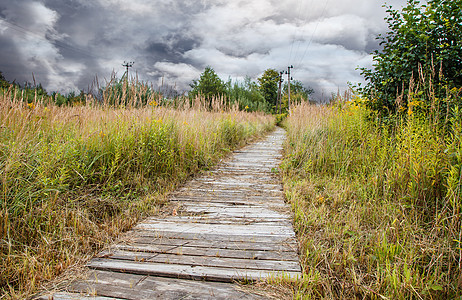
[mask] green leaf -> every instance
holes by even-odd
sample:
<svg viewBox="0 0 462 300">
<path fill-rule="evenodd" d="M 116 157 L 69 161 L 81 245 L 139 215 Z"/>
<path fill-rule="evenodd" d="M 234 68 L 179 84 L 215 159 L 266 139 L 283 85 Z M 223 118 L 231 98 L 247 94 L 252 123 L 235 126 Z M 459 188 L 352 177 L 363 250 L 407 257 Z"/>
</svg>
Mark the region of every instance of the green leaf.
<svg viewBox="0 0 462 300">
<path fill-rule="evenodd" d="M 433 286 L 432 284 L 429 288 L 434 291 L 443 291 L 443 287 L 439 285 L 435 284 Z"/>
</svg>

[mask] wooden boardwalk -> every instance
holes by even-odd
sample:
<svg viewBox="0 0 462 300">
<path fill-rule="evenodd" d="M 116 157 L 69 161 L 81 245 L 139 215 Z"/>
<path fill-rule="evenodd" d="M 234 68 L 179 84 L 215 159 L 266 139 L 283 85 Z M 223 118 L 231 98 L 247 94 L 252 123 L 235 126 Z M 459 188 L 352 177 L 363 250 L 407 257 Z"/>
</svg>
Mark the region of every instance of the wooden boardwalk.
<svg viewBox="0 0 462 300">
<path fill-rule="evenodd" d="M 53 294 L 54 299 L 258 299 L 262 297 L 239 290 L 234 281 L 252 281 L 280 275 L 298 277 L 301 273 L 290 209 L 284 202 L 281 183 L 274 173 L 280 162 L 284 131 L 278 128 L 265 139 L 235 152 L 233 156 L 214 170 L 191 181 L 171 196 L 170 200 L 178 204 L 177 214 L 166 218 L 151 217 L 136 226 L 121 243 L 112 246 L 87 264 L 91 270 L 88 280 L 76 282 L 65 292 Z"/>
</svg>

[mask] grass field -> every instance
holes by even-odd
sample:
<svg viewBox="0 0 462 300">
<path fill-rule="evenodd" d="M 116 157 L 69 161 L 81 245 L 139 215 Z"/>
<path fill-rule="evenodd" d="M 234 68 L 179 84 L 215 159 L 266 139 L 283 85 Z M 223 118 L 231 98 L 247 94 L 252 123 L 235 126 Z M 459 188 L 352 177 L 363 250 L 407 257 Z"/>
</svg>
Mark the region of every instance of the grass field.
<svg viewBox="0 0 462 300">
<path fill-rule="evenodd" d="M 374 118 L 371 112 L 351 101 L 340 101 L 332 106 L 312 106 L 305 104 L 296 107 L 285 123 L 288 133 L 288 139 L 285 147 L 286 157 L 281 167 L 284 178 L 286 195 L 295 213 L 295 225 L 301 246 L 301 259 L 305 276 L 298 288 L 298 298 L 354 299 L 458 299 L 462 296 L 461 239 L 462 114 L 456 109 L 446 121 L 445 126 L 431 118 L 410 113 L 406 118 L 399 118 L 386 124 Z"/>
<path fill-rule="evenodd" d="M 268 115 L 242 112 L 214 104 L 214 112 L 206 111 L 193 103 L 178 109 L 159 107 L 154 100 L 141 107 L 117 107 L 97 104 L 93 102 L 71 107 L 60 107 L 38 101 L 27 103 L 5 93 L 0 97 L 0 164 L 1 170 L 0 223 L 0 290 L 1 298 L 25 298 L 70 267 L 81 263 L 143 217 L 159 213 L 166 202 L 166 194 L 191 176 L 203 170 L 207 170 L 234 149 L 274 128 L 274 118 Z"/>
<path fill-rule="evenodd" d="M 462 113 L 455 109 L 441 121 L 416 112 L 384 122 L 350 99 L 341 99 L 331 106 L 298 105 L 283 123 L 288 132 L 284 159 L 281 168 L 287 198 L 294 210 L 296 231 L 299 239 L 304 278 L 295 284 L 295 298 L 441 299 L 461 297 L 462 285 L 461 225 Z M 92 102 L 59 107 L 46 101 L 23 102 L 18 95 L 5 93 L 0 96 L 0 157 L 1 175 L 0 242 L 0 291 L 4 298 L 19 299 L 26 298 L 67 270 L 82 263 L 145 216 L 164 213 L 168 210 L 166 195 L 191 176 L 212 166 L 234 149 L 272 129 L 276 118 L 263 114 L 241 112 L 226 106 L 223 99 L 214 99 L 209 112 L 201 99 L 176 105 L 175 109 L 159 105 L 153 98 L 142 105 L 136 101 L 111 101 L 125 106 Z M 284 279 L 276 279 L 269 284 L 276 294 L 290 293 Z"/>
</svg>

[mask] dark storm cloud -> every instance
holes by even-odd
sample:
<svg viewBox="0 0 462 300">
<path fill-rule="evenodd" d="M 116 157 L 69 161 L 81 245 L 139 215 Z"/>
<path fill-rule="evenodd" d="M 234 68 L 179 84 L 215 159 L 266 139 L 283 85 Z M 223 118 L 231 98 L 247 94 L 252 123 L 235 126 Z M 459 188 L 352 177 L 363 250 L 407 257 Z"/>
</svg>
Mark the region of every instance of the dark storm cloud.
<svg viewBox="0 0 462 300">
<path fill-rule="evenodd" d="M 64 1 L 60 0 L 18 0 L 0 2 L 0 69 L 9 80 L 31 81 L 32 74 L 50 90 L 86 89 L 97 73 L 100 78 L 109 78 L 113 69 L 120 77 L 124 69 L 121 65 L 124 61 L 135 61 L 134 69 L 141 79 L 156 82 L 167 81 L 185 91 L 192 79 L 197 78 L 207 65 L 212 66 L 222 78 L 243 78 L 246 74 L 256 79 L 266 68 L 286 69 L 288 64 L 294 64 L 294 77 L 322 92 L 328 93 L 346 87 L 346 82 L 362 80 L 355 68 L 359 65 L 370 65 L 371 59 L 369 53 L 379 46 L 374 37 L 387 30 L 383 19 L 385 12 L 379 1 L 361 0 L 305 0 L 256 0 L 252 1 L 230 0 L 165 0 L 161 1 L 143 0 L 97 0 L 93 1 L 81 0 Z M 394 7 L 404 4 L 405 0 L 391 0 Z"/>
<path fill-rule="evenodd" d="M 199 38 L 191 38 L 180 33 L 170 33 L 166 36 L 153 38 L 146 41 L 146 46 L 139 49 L 144 51 L 147 56 L 152 58 L 155 62 L 160 60 L 164 60 L 172 62 L 181 62 L 184 60 L 183 56 L 185 52 L 192 50 L 200 45 Z"/>
<path fill-rule="evenodd" d="M 10 39 L 0 36 L 1 53 L 1 65 L 3 70 L 9 70 L 8 75 L 8 79 L 16 81 L 18 83 L 23 83 L 22 78 L 24 78 L 23 74 L 24 70 L 27 70 L 27 67 L 25 63 L 21 61 L 21 57 L 18 53 L 16 46 L 12 43 Z"/>
</svg>

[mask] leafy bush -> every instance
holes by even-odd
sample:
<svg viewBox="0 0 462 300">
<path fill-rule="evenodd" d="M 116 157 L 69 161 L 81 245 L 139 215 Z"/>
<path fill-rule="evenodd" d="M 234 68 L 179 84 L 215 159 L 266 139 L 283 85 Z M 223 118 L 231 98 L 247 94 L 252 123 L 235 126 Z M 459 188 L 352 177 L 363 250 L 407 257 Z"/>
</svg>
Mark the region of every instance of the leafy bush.
<svg viewBox="0 0 462 300">
<path fill-rule="evenodd" d="M 462 84 L 462 1 L 429 0 L 426 5 L 420 5 L 419 1 L 409 0 L 401 12 L 388 7 L 389 16 L 386 20 L 390 31 L 384 36 L 378 36 L 384 49 L 375 51 L 373 69 L 362 68 L 362 74 L 368 83 L 364 86 L 359 85 L 358 91 L 368 98 L 366 102 L 367 106 L 383 115 L 393 114 L 400 111 L 406 111 L 415 93 L 413 94 L 412 82 L 419 82 L 424 85 L 423 90 L 431 91 L 432 95 L 427 95 L 421 98 L 426 100 L 444 98 L 453 87 L 460 88 Z M 427 102 L 426 106 L 430 107 L 433 103 Z"/>
<path fill-rule="evenodd" d="M 257 84 L 250 79 L 250 77 L 246 77 L 243 82 L 235 81 L 233 84 L 230 79 L 227 83 L 227 96 L 231 102 L 237 102 L 240 110 L 243 110 L 251 112 L 254 111 L 261 111 L 269 113 L 271 111 L 270 106 L 261 93 Z"/>
</svg>

